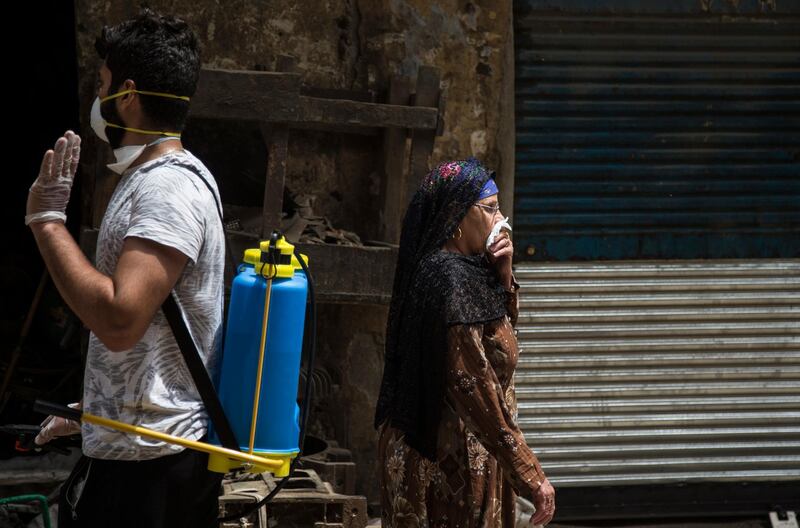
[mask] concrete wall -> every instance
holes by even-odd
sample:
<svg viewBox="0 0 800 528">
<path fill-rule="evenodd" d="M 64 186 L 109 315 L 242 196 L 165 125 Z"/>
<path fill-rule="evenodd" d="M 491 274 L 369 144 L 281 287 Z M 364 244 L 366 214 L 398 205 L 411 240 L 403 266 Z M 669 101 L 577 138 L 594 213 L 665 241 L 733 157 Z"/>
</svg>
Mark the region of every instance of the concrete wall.
<svg viewBox="0 0 800 528">
<path fill-rule="evenodd" d="M 390 76 L 400 74 L 414 77 L 420 64 L 439 68 L 447 100 L 444 134 L 436 140 L 432 163 L 474 155 L 498 172 L 504 213 L 510 214 L 513 189 L 513 45 L 510 2 L 437 0 L 331 0 L 324 2 L 273 1 L 268 3 L 239 1 L 214 2 L 177 0 L 148 2 L 152 8 L 184 17 L 195 29 L 202 43 L 204 67 L 273 70 L 277 55 L 293 55 L 306 85 L 321 88 L 385 91 Z M 315 431 L 335 436 L 342 446 L 353 450 L 359 463 L 359 489 L 373 501 L 378 499 L 373 464 L 375 435 L 371 423 L 380 380 L 386 307 L 330 305 L 320 307 L 319 360 L 337 382 L 332 396 L 318 406 L 312 420 Z M 364 239 L 376 238 L 381 167 L 379 138 L 296 131 L 291 134 L 287 184 L 291 191 L 317 195 L 316 212 L 330 218 L 337 227 L 354 230 Z M 260 206 L 266 154 L 256 127 L 193 121 L 184 135 L 186 146 L 206 162 L 219 181 L 225 203 Z M 90 131 L 87 118 L 94 95 L 95 69 L 100 65 L 92 45 L 103 24 L 114 24 L 135 14 L 137 8 L 125 1 L 76 0 L 76 12 L 80 93 L 83 130 Z M 83 175 L 98 175 L 96 194 L 114 185 L 102 182 L 108 175 L 95 160 L 110 153 L 88 132 L 85 136 Z M 83 197 L 88 209 L 91 197 Z M 100 215 L 91 220 L 98 226 Z"/>
</svg>

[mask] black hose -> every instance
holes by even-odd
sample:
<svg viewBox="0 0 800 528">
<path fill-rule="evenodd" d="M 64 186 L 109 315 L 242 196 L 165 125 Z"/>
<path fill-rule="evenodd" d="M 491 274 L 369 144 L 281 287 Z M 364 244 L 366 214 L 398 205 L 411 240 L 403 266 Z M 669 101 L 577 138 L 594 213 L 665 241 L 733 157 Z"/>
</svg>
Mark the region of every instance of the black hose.
<svg viewBox="0 0 800 528">
<path fill-rule="evenodd" d="M 300 419 L 299 453 L 291 462 L 288 475 L 282 478 L 276 486 L 268 495 L 258 502 L 248 506 L 242 511 L 218 519 L 219 523 L 234 521 L 248 516 L 270 502 L 285 485 L 292 476 L 301 457 L 303 452 L 308 417 L 310 409 L 311 396 L 311 375 L 313 371 L 315 357 L 316 323 L 316 308 L 314 283 L 307 266 L 296 247 L 294 253 L 300 263 L 308 282 L 308 302 L 306 310 L 306 323 L 304 327 L 304 334 L 303 347 L 308 359 L 306 381 Z"/>
</svg>

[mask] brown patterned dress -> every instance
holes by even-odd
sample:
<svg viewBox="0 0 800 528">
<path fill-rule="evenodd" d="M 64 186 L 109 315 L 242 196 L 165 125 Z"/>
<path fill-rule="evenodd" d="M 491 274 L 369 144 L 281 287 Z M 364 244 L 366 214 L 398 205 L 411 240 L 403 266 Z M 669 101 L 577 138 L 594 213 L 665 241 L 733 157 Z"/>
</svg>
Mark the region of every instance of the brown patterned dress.
<svg viewBox="0 0 800 528">
<path fill-rule="evenodd" d="M 439 426 L 436 462 L 431 462 L 405 443 L 403 433 L 385 423 L 379 428 L 378 465 L 381 477 L 382 524 L 384 528 L 440 527 L 455 528 L 480 527 L 514 527 L 516 493 L 532 501 L 536 490 L 546 478 L 537 458 L 526 444 L 517 423 L 517 409 L 513 379 L 518 356 L 518 348 L 514 330 L 518 313 L 518 293 L 507 293 L 507 315 L 499 320 L 484 324 L 451 326 L 448 333 L 446 396 Z"/>
</svg>

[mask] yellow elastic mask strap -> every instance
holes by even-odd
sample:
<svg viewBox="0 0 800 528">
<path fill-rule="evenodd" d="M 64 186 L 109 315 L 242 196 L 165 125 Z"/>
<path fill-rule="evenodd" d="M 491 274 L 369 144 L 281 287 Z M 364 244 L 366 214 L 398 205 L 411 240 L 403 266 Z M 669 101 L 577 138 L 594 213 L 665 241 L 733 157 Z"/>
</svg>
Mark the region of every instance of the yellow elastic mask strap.
<svg viewBox="0 0 800 528">
<path fill-rule="evenodd" d="M 185 96 L 180 96 L 172 94 L 157 92 L 146 91 L 134 89 L 128 89 L 130 90 L 125 90 L 101 99 L 101 103 L 115 98 L 120 97 L 129 93 L 135 93 L 154 96 L 164 97 L 182 100 L 189 102 L 191 97 Z"/>
<path fill-rule="evenodd" d="M 161 131 L 153 131 L 121 126 L 105 121 L 106 126 L 125 130 L 145 135 L 163 135 L 171 137 L 181 138 L 181 133 Z"/>
<path fill-rule="evenodd" d="M 190 98 L 187 96 L 179 96 L 171 94 L 132 89 L 125 90 L 101 99 L 101 103 L 112 99 L 120 97 L 129 93 L 135 93 L 154 96 L 164 97 L 182 100 L 189 102 Z M 111 127 L 125 130 L 146 135 L 165 135 L 165 136 L 181 138 L 181 133 L 145 130 L 121 126 L 105 121 L 105 125 Z"/>
</svg>

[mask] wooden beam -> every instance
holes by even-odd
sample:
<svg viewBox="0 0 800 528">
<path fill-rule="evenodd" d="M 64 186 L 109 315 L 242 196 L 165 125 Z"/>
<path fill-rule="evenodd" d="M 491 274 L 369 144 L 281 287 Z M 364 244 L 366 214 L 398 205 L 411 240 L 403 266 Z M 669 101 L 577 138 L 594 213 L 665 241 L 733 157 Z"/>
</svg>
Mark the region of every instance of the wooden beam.
<svg viewBox="0 0 800 528">
<path fill-rule="evenodd" d="M 267 145 L 267 166 L 262 215 L 261 237 L 263 241 L 269 237 L 273 229 L 279 229 L 282 216 L 284 187 L 287 167 L 288 149 L 288 126 L 280 124 L 270 125 L 262 122 L 261 127 L 262 134 Z"/>
<path fill-rule="evenodd" d="M 299 113 L 294 121 L 300 123 L 311 123 L 374 127 L 397 127 L 414 129 L 435 130 L 438 122 L 438 109 L 435 102 L 427 108 L 413 107 L 401 105 L 369 103 L 355 101 L 299 96 Z"/>
<path fill-rule="evenodd" d="M 434 144 L 437 126 L 430 130 L 414 130 L 412 135 L 410 165 L 410 176 L 407 181 L 406 194 L 403 202 L 404 206 L 409 203 L 411 198 L 416 191 L 422 179 L 430 170 L 429 163 Z M 414 103 L 418 107 L 435 107 L 438 117 L 438 110 L 440 91 L 440 77 L 437 69 L 429 66 L 420 66 L 418 73 L 416 91 Z"/>
<path fill-rule="evenodd" d="M 301 79 L 297 73 L 202 69 L 197 91 L 191 102 L 189 117 L 197 118 L 256 121 L 272 123 L 286 123 L 297 127 L 330 129 L 340 127 L 351 130 L 362 127 L 371 128 L 398 127 L 416 130 L 436 130 L 439 125 L 438 90 L 438 73 L 436 73 L 436 93 L 431 97 L 420 99 L 415 106 L 408 106 L 406 101 L 400 104 L 381 104 L 362 101 L 300 95 Z M 419 102 L 429 100 L 429 104 Z"/>
<path fill-rule="evenodd" d="M 300 77 L 297 73 L 202 69 L 200 76 L 197 91 L 191 102 L 189 117 L 218 119 L 275 122 L 288 122 L 296 119 L 299 103 Z"/>
<path fill-rule="evenodd" d="M 330 88 L 320 88 L 309 86 L 302 86 L 300 92 L 301 96 L 305 96 L 329 99 L 342 99 L 346 100 L 373 103 L 377 103 L 377 97 L 375 92 L 371 90 L 353 90 Z"/>
<path fill-rule="evenodd" d="M 384 130 L 383 147 L 384 175 L 381 181 L 381 193 L 383 206 L 381 212 L 381 240 L 397 244 L 399 240 L 403 216 L 405 209 L 405 196 L 407 172 L 406 168 L 408 160 L 407 137 L 406 129 L 402 128 L 391 127 Z M 390 82 L 387 101 L 391 105 L 399 105 L 408 104 L 411 92 L 411 83 L 409 78 L 392 78 Z"/>
<path fill-rule="evenodd" d="M 296 245 L 301 253 L 309 256 L 309 269 L 314 279 L 318 302 L 323 302 L 349 304 L 349 303 L 388 304 L 391 298 L 394 274 L 398 253 L 398 247 L 363 247 L 323 244 L 300 243 Z M 235 254 L 242 255 L 245 249 L 258 247 L 258 238 L 253 234 L 237 231 L 228 231 L 231 246 Z"/>
</svg>

